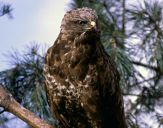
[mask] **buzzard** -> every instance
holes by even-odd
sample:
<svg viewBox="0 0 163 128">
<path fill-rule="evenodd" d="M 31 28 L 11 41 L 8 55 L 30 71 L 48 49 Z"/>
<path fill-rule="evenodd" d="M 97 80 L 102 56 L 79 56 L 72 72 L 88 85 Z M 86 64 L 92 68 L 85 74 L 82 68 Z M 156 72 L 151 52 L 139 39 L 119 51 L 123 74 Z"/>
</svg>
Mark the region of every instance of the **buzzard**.
<svg viewBox="0 0 163 128">
<path fill-rule="evenodd" d="M 65 14 L 61 24 L 61 28 L 60 33 L 54 44 L 48 50 L 45 59 L 44 71 L 46 92 L 48 100 L 49 105 L 54 116 L 59 122 L 59 126 L 62 128 L 127 128 L 124 115 L 123 101 L 121 91 L 119 85 L 119 75 L 114 63 L 110 56 L 106 53 L 102 44 L 100 40 L 100 32 L 98 20 L 98 17 L 95 11 L 89 8 L 85 7 L 70 11 Z"/>
</svg>

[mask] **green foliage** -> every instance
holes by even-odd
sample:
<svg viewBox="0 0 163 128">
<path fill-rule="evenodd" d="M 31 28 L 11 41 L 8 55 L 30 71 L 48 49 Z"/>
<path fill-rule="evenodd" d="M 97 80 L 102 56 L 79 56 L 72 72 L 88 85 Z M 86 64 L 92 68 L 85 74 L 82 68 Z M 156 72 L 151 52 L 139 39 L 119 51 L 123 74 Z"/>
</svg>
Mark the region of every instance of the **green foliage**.
<svg viewBox="0 0 163 128">
<path fill-rule="evenodd" d="M 33 112 L 39 116 L 43 119 L 46 120 L 51 123 L 54 123 L 54 120 L 52 118 L 49 107 L 47 103 L 45 91 L 44 86 L 43 67 L 44 61 L 44 55 L 39 54 L 39 46 L 36 44 L 34 44 L 29 47 L 26 47 L 26 50 L 21 53 L 20 53 L 16 50 L 11 53 L 10 52 L 9 58 L 11 59 L 10 62 L 13 66 L 14 68 L 1 72 L 0 73 L 0 84 L 4 85 L 5 88 L 11 92 L 15 99 L 25 107 Z"/>
<path fill-rule="evenodd" d="M 135 5 L 133 10 L 128 10 L 128 11 L 130 15 L 130 21 L 134 21 L 134 25 L 133 26 L 134 30 L 133 33 L 134 33 L 139 37 L 142 42 L 139 46 L 144 52 L 146 59 L 150 64 L 155 65 L 158 67 L 160 67 L 160 72 L 162 72 L 162 62 L 163 64 L 162 47 L 163 43 L 162 41 L 163 37 L 162 28 L 163 23 L 162 4 L 156 1 L 154 1 L 151 3 L 150 3 L 146 1 L 145 0 L 144 5 L 145 6 L 139 5 L 139 7 L 136 6 Z"/>
</svg>

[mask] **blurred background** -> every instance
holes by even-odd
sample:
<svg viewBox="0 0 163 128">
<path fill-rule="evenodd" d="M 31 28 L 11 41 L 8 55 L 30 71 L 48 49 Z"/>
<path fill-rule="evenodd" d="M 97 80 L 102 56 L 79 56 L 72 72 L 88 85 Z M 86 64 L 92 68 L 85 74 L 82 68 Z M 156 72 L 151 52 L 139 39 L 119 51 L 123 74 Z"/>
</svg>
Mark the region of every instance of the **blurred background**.
<svg viewBox="0 0 163 128">
<path fill-rule="evenodd" d="M 163 0 L 112 0 L 61 0 L 63 1 L 51 0 L 46 1 L 42 0 L 29 1 L 13 0 L 0 0 L 0 46 L 0 85 L 9 90 L 17 101 L 22 105 L 37 115 L 51 124 L 57 127 L 57 122 L 53 119 L 48 106 L 44 89 L 44 81 L 43 72 L 44 56 L 47 48 L 53 44 L 59 33 L 61 21 L 66 11 L 81 7 L 89 7 L 95 9 L 98 15 L 101 28 L 101 39 L 106 51 L 112 56 L 116 63 L 121 76 L 120 85 L 123 91 L 124 101 L 127 121 L 129 128 L 163 128 L 163 5 Z M 0 128 L 29 128 L 27 124 L 16 117 L 0 108 Z"/>
</svg>

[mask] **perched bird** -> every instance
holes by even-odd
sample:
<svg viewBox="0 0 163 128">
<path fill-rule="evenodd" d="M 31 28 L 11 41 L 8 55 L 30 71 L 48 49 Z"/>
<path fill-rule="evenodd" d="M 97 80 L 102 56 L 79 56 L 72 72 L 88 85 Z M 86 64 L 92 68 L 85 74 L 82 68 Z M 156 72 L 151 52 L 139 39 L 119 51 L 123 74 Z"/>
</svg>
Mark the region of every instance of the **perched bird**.
<svg viewBox="0 0 163 128">
<path fill-rule="evenodd" d="M 106 53 L 102 44 L 100 40 L 100 32 L 98 20 L 98 17 L 95 11 L 89 8 L 85 7 L 70 11 L 65 14 L 61 24 L 61 30 L 59 35 L 52 47 L 49 48 L 45 58 L 44 73 L 46 85 L 46 91 L 49 105 L 54 116 L 59 122 L 60 128 L 127 128 L 125 120 L 122 95 L 119 85 L 119 74 L 111 57 Z"/>
</svg>

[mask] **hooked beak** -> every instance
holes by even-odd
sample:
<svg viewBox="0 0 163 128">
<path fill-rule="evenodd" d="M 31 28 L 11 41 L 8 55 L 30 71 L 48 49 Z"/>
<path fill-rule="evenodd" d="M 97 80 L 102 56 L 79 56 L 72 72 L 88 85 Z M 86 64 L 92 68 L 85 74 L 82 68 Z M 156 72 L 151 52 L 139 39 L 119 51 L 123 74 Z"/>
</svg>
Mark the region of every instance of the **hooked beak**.
<svg viewBox="0 0 163 128">
<path fill-rule="evenodd" d="M 96 22 L 95 21 L 91 21 L 91 26 L 95 28 L 96 26 Z"/>
<path fill-rule="evenodd" d="M 94 29 L 96 32 L 97 28 L 96 23 L 95 21 L 91 21 L 90 26 L 91 24 L 91 29 Z"/>
<path fill-rule="evenodd" d="M 89 27 L 84 29 L 87 31 L 93 31 L 99 33 L 99 28 L 98 30 L 97 23 L 94 21 L 90 21 L 89 23 Z"/>
</svg>

